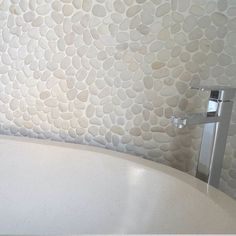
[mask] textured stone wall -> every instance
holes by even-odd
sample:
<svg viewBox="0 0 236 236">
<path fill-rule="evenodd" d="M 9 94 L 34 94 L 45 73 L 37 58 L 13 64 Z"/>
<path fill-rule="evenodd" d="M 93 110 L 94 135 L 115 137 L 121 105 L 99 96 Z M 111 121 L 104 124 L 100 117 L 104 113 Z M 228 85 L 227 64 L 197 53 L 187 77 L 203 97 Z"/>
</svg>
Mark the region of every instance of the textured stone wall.
<svg viewBox="0 0 236 236">
<path fill-rule="evenodd" d="M 190 127 L 179 130 L 174 129 L 170 123 L 170 117 L 174 114 L 180 114 L 204 110 L 207 94 L 188 89 L 191 83 L 219 84 L 236 86 L 236 0 L 98 0 L 0 0 L 0 57 L 0 110 L 1 132 L 5 134 L 18 135 L 89 144 L 134 154 L 169 165 L 192 174 L 195 170 L 201 136 L 201 127 Z M 224 167 L 222 174 L 221 189 L 236 198 L 236 108 L 233 117 L 226 151 Z"/>
</svg>

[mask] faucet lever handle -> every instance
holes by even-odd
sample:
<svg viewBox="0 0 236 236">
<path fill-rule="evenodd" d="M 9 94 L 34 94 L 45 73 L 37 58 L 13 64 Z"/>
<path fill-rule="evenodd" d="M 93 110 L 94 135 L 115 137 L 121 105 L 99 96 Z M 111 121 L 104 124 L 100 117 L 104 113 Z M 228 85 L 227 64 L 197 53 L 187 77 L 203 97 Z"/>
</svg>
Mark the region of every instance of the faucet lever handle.
<svg viewBox="0 0 236 236">
<path fill-rule="evenodd" d="M 200 86 L 191 86 L 191 89 L 196 89 L 202 91 L 210 91 L 210 99 L 221 101 L 228 101 L 234 99 L 236 90 L 236 88 L 231 87 L 227 86 L 204 86 L 198 85 Z"/>
</svg>

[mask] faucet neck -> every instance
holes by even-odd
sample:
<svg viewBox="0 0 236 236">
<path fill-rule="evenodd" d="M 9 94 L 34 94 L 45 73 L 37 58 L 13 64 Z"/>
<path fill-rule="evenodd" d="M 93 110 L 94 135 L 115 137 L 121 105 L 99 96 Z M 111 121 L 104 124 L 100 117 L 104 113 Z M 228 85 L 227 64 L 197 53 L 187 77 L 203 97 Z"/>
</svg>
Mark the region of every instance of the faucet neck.
<svg viewBox="0 0 236 236">
<path fill-rule="evenodd" d="M 206 86 L 196 87 L 193 89 L 206 90 L 210 91 L 210 96 L 208 102 L 207 112 L 201 113 L 190 114 L 187 116 L 182 118 L 178 117 L 172 117 L 172 123 L 178 128 L 182 128 L 188 125 L 204 124 L 204 127 L 202 139 L 196 174 L 196 178 L 197 177 L 208 183 L 213 186 L 218 187 L 219 182 L 220 178 L 226 143 L 227 136 L 229 127 L 233 104 L 233 100 L 235 95 L 235 88 L 218 86 L 211 87 Z"/>
</svg>

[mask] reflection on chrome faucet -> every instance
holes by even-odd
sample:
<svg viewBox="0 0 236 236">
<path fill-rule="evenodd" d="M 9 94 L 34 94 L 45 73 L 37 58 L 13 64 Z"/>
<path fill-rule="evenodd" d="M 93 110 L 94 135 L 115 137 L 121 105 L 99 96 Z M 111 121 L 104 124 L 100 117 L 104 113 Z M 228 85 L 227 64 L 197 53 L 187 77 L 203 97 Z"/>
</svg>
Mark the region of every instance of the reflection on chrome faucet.
<svg viewBox="0 0 236 236">
<path fill-rule="evenodd" d="M 197 113 L 189 114 L 188 116 L 184 117 L 172 117 L 171 120 L 175 127 L 178 128 L 182 128 L 185 126 L 190 125 L 203 124 L 208 123 L 219 122 L 221 117 L 216 114 L 218 113 L 212 112 L 208 112 L 206 113 Z"/>
<path fill-rule="evenodd" d="M 210 87 L 206 86 L 192 88 L 195 89 L 211 91 L 210 96 L 208 103 L 207 112 L 203 113 L 197 113 L 189 114 L 184 117 L 172 117 L 171 121 L 176 128 L 183 128 L 190 125 L 204 124 L 204 128 L 203 132 L 201 145 L 196 173 L 196 177 L 218 188 L 220 177 L 221 171 L 224 155 L 226 143 L 227 136 L 232 110 L 233 105 L 233 101 L 235 94 L 235 88 L 219 86 Z"/>
</svg>

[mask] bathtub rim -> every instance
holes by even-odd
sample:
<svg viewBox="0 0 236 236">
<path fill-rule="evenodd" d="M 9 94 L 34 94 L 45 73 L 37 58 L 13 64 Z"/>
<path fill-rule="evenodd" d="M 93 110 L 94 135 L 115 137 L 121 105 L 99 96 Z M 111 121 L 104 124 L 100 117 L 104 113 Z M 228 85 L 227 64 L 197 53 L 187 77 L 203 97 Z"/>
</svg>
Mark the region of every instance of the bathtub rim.
<svg viewBox="0 0 236 236">
<path fill-rule="evenodd" d="M 207 198 L 215 203 L 236 219 L 236 201 L 232 198 L 221 191 L 213 187 L 189 174 L 181 171 L 172 167 L 166 165 L 142 158 L 142 157 L 124 153 L 104 148 L 85 144 L 81 144 L 59 141 L 55 141 L 48 139 L 44 139 L 32 138 L 28 137 L 3 135 L 0 135 L 0 140 L 7 140 L 17 142 L 26 142 L 38 145 L 50 146 L 68 149 L 72 149 L 81 150 L 85 151 L 89 153 L 93 153 L 97 152 L 114 158 L 118 158 L 143 167 L 148 170 L 149 169 L 163 173 L 173 178 L 175 178 L 191 187 L 203 194 Z"/>
</svg>

